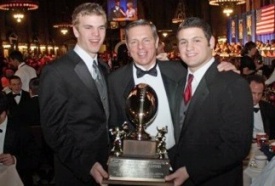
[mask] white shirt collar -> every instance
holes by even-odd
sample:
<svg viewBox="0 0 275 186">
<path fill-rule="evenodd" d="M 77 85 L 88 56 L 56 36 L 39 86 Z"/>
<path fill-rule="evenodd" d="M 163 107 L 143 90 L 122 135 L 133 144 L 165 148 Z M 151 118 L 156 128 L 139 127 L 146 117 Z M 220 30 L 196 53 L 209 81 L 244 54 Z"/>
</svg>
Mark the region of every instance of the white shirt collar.
<svg viewBox="0 0 275 186">
<path fill-rule="evenodd" d="M 254 108 L 260 108 L 259 104 L 258 102 L 255 106 L 254 104 Z"/>
<path fill-rule="evenodd" d="M 27 64 L 24 63 L 26 62 L 23 62 L 19 64 L 18 67 L 19 68 Z"/>
<path fill-rule="evenodd" d="M 135 65 L 139 68 L 145 71 L 147 71 L 154 67 L 156 64 L 156 63 L 153 64 L 149 67 L 151 68 L 146 69 L 142 66 L 138 64 L 134 63 L 134 65 Z"/>
<path fill-rule="evenodd" d="M 193 74 L 194 77 L 192 83 L 192 95 L 193 95 L 199 84 L 205 73 L 215 60 L 213 57 L 209 60 L 210 61 L 204 64 L 204 65 L 194 72 L 192 73 L 188 67 L 188 75 L 191 74 Z M 186 78 L 186 83 L 188 79 L 189 78 Z M 187 86 L 187 83 L 186 84 Z"/>
<path fill-rule="evenodd" d="M 95 58 L 93 58 L 84 50 L 78 45 L 77 44 L 74 48 L 74 50 L 80 57 L 84 62 L 90 71 L 91 71 L 92 66 L 92 62 L 95 60 L 97 64 L 97 56 L 96 54 Z"/>
<path fill-rule="evenodd" d="M 194 72 L 191 72 L 189 68 L 188 69 L 188 74 L 193 74 L 194 76 L 194 80 L 198 82 L 199 83 L 202 78 L 203 77 L 205 73 L 215 60 L 213 57 L 212 57 L 209 62 L 205 63 L 204 65 Z"/>
</svg>

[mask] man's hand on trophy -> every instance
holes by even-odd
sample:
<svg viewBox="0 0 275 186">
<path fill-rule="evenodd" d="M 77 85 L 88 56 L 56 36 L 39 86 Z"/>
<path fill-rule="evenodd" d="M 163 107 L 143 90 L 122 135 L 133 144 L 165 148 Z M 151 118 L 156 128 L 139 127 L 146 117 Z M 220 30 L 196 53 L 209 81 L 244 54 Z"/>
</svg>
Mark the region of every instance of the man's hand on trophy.
<svg viewBox="0 0 275 186">
<path fill-rule="evenodd" d="M 189 175 L 187 171 L 186 167 L 182 167 L 180 168 L 173 173 L 165 177 L 165 181 L 172 181 L 174 182 L 174 186 L 179 186 L 183 184 L 189 177 Z"/>
<path fill-rule="evenodd" d="M 108 173 L 104 170 L 100 163 L 96 162 L 93 166 L 91 170 L 90 171 L 90 175 L 92 175 L 96 182 L 100 184 L 102 185 L 100 186 L 104 186 L 104 184 L 102 184 L 103 179 L 107 179 L 109 177 Z"/>
</svg>

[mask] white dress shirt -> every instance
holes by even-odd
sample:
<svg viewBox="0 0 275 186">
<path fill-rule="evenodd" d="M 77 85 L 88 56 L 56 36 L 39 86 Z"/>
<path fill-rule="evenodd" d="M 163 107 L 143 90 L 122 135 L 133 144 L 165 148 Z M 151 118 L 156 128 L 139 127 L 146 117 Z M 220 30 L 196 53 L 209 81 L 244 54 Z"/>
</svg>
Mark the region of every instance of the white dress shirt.
<svg viewBox="0 0 275 186">
<path fill-rule="evenodd" d="M 189 74 L 193 74 L 194 77 L 192 83 L 192 95 L 194 95 L 194 93 L 198 86 L 205 73 L 215 60 L 214 58 L 211 58 L 210 61 L 205 64 L 197 70 L 195 72 L 191 72 L 189 68 L 188 69 L 188 73 L 187 77 Z M 187 80 L 188 78 L 187 79 L 186 77 L 186 81 L 187 81 Z M 186 82 L 186 86 L 187 84 L 187 82 Z"/>
<path fill-rule="evenodd" d="M 254 112 L 254 121 L 253 134 L 253 138 L 256 138 L 256 134 L 259 133 L 264 132 L 264 128 L 261 112 L 261 110 L 257 111 L 259 112 Z M 254 104 L 254 108 L 260 108 L 259 105 L 260 104 L 256 104 L 255 106 Z"/>
<path fill-rule="evenodd" d="M 18 69 L 15 73 L 15 75 L 20 77 L 22 84 L 22 89 L 25 91 L 29 92 L 29 83 L 31 79 L 37 77 L 36 70 L 32 67 L 28 65 L 23 62 L 19 64 Z"/>
<path fill-rule="evenodd" d="M 97 74 L 95 72 L 93 66 L 93 62 L 95 59 L 96 63 L 98 63 L 97 60 L 97 55 L 93 58 L 84 50 L 79 46 L 77 44 L 74 48 L 74 50 L 80 57 L 84 62 L 86 65 L 94 80 L 95 79 L 96 79 Z"/>
<path fill-rule="evenodd" d="M 168 130 L 168 132 L 166 135 L 166 148 L 168 149 L 174 146 L 175 142 L 174 131 L 170 109 L 169 103 L 168 100 L 163 82 L 160 70 L 158 66 L 156 67 L 157 71 L 157 77 L 147 74 L 146 74 L 140 78 L 137 78 L 136 73 L 136 69 L 133 64 L 133 74 L 135 85 L 139 84 L 140 83 L 145 83 L 152 87 L 155 91 L 157 95 L 158 101 L 158 109 L 156 117 L 154 120 L 145 130 L 151 136 L 155 137 L 158 131 L 157 132 L 157 127 L 160 129 L 167 126 Z M 136 66 L 140 68 L 143 70 L 146 70 L 143 68 L 139 65 Z"/>
</svg>

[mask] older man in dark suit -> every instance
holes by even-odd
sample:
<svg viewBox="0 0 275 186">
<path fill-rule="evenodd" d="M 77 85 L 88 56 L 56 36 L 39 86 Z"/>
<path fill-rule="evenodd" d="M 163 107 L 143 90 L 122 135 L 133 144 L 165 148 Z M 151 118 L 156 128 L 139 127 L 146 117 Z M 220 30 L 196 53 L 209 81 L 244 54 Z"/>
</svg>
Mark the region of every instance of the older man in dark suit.
<svg viewBox="0 0 275 186">
<path fill-rule="evenodd" d="M 188 67 L 188 75 L 186 81 L 186 87 L 184 91 L 184 100 L 183 107 L 185 115 L 184 122 L 181 128 L 181 132 L 177 148 L 175 157 L 172 161 L 173 167 L 175 172 L 166 178 L 167 181 L 173 180 L 175 185 L 193 186 L 197 185 L 204 186 L 242 186 L 242 160 L 245 158 L 249 151 L 252 139 L 253 112 L 252 109 L 252 99 L 248 83 L 238 74 L 231 72 L 218 72 L 217 67 L 217 63 L 211 54 L 214 47 L 215 41 L 212 35 L 210 26 L 205 22 L 198 18 L 188 18 L 179 26 L 177 36 L 179 44 L 180 57 L 185 61 Z"/>
<path fill-rule="evenodd" d="M 16 168 L 25 186 L 29 186 L 33 185 L 32 176 L 33 171 L 37 168 L 39 162 L 40 156 L 40 150 L 35 142 L 33 137 L 29 128 L 13 120 L 7 116 L 8 110 L 8 101 L 6 97 L 3 93 L 0 93 L 0 163 L 1 163 L 7 166 L 11 165 L 16 164 Z"/>
<path fill-rule="evenodd" d="M 156 136 L 157 132 L 157 128 L 168 127 L 168 132 L 166 136 L 166 146 L 168 150 L 169 157 L 172 159 L 174 155 L 175 145 L 179 139 L 181 123 L 183 118 L 180 114 L 182 98 L 186 74 L 186 68 L 180 62 L 162 61 L 158 61 L 156 58 L 156 50 L 159 40 L 156 28 L 152 23 L 145 20 L 138 20 L 130 23 L 126 28 L 126 44 L 133 60 L 133 62 L 113 72 L 108 78 L 110 109 L 110 120 L 109 124 L 111 128 L 118 126 L 122 126 L 123 122 L 129 120 L 126 115 L 125 109 L 127 97 L 134 86 L 140 83 L 145 83 L 151 86 L 156 92 L 158 99 L 158 111 L 156 117 L 146 130 L 151 136 Z M 228 70 L 232 68 L 225 68 L 228 64 L 224 64 L 218 67 L 221 70 L 227 69 Z M 135 126 L 129 121 L 129 125 L 130 130 L 134 130 Z"/>
<path fill-rule="evenodd" d="M 134 86 L 140 83 L 145 83 L 151 86 L 155 91 L 157 93 L 159 106 L 158 107 L 158 114 L 154 120 L 146 130 L 151 136 L 155 136 L 157 133 L 157 127 L 161 128 L 165 126 L 168 126 L 168 131 L 166 143 L 171 157 L 172 155 L 172 148 L 175 144 L 176 139 L 179 137 L 179 129 L 177 124 L 179 123 L 179 110 L 180 105 L 178 101 L 182 99 L 181 95 L 183 87 L 186 70 L 180 62 L 158 61 L 156 58 L 156 49 L 158 45 L 158 37 L 155 25 L 145 20 L 138 20 L 129 24 L 126 29 L 126 44 L 133 60 L 133 62 L 113 72 L 108 78 L 110 109 L 110 120 L 109 124 L 111 128 L 122 125 L 125 121 L 129 121 L 125 112 L 126 101 L 127 97 Z M 134 130 L 136 128 L 130 121 L 129 126 L 130 130 Z"/>
<path fill-rule="evenodd" d="M 55 172 L 56 184 L 60 186 L 81 186 L 96 185 L 96 182 L 101 183 L 103 178 L 108 176 L 103 168 L 106 163 L 108 155 L 108 132 L 107 125 L 109 114 L 107 92 L 105 78 L 108 72 L 108 65 L 97 58 L 97 54 L 104 40 L 106 32 L 107 20 L 106 15 L 102 7 L 95 3 L 84 3 L 75 8 L 72 17 L 73 30 L 74 34 L 77 39 L 77 43 L 74 49 L 70 51 L 65 55 L 44 68 L 41 76 L 40 83 L 39 99 L 41 111 L 41 125 L 47 142 L 53 150 L 55 154 Z"/>
</svg>

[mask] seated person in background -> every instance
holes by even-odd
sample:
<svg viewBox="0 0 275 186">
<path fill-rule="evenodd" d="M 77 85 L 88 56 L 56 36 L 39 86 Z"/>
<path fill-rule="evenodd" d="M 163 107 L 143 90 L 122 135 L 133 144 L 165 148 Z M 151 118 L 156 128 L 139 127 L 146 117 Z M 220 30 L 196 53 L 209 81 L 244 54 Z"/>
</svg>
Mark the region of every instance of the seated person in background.
<svg viewBox="0 0 275 186">
<path fill-rule="evenodd" d="M 157 50 L 157 54 L 156 58 L 159 60 L 170 60 L 168 58 L 168 54 L 166 53 L 164 49 L 165 47 L 165 43 L 161 41 L 159 41 L 158 44 Z"/>
<path fill-rule="evenodd" d="M 9 86 L 10 85 L 9 82 L 9 78 L 14 75 L 14 71 L 13 70 L 9 68 L 5 68 L 4 70 L 3 68 L 3 76 L 1 78 L 2 91 L 7 94 L 11 92 L 11 90 Z"/>
<path fill-rule="evenodd" d="M 258 63 L 258 61 L 256 61 L 255 62 L 254 57 L 257 51 L 256 44 L 254 42 L 250 41 L 245 44 L 244 51 L 242 55 L 240 67 L 241 74 L 244 75 L 250 75 L 255 74 L 261 69 L 263 65 L 262 63 Z"/>
<path fill-rule="evenodd" d="M 12 120 L 12 119 L 7 116 L 8 108 L 8 101 L 4 93 L 0 93 L 0 161 L 3 165 L 8 166 L 16 164 L 16 168 L 21 179 L 25 186 L 33 186 L 32 175 L 33 171 L 37 168 L 39 161 L 40 153 L 39 149 L 34 141 L 33 137 L 30 130 L 25 126 Z"/>
<path fill-rule="evenodd" d="M 256 133 L 263 132 L 267 133 L 269 137 L 269 139 L 275 139 L 275 107 L 271 104 L 267 102 L 262 100 L 263 93 L 265 87 L 264 80 L 261 76 L 257 75 L 252 75 L 247 77 L 248 82 L 249 82 L 252 95 L 253 99 L 254 111 L 254 121 L 253 134 L 253 138 L 256 138 Z"/>
<path fill-rule="evenodd" d="M 23 90 L 22 89 L 22 84 L 21 79 L 17 76 L 14 76 L 10 77 L 10 87 L 12 91 L 8 95 L 7 93 L 7 97 L 9 102 L 9 116 L 16 120 L 20 121 L 22 123 L 26 124 L 25 112 L 28 112 L 28 110 L 24 110 L 24 104 L 29 101 L 30 97 L 29 93 Z"/>
</svg>

